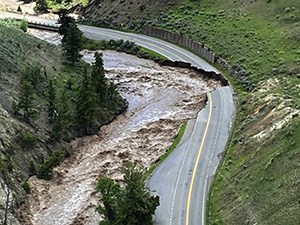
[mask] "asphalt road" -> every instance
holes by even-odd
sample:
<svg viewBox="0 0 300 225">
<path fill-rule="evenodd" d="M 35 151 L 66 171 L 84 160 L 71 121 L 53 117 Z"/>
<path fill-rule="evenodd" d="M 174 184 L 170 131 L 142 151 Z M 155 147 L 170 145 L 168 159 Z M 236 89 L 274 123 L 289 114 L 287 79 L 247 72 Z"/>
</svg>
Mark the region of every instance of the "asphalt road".
<svg viewBox="0 0 300 225">
<path fill-rule="evenodd" d="M 188 127 L 182 140 L 178 147 L 154 172 L 147 184 L 150 190 L 160 196 L 161 203 L 156 212 L 155 221 L 160 225 L 174 224 L 175 225 L 205 225 L 205 207 L 209 189 L 213 176 L 219 163 L 221 153 L 224 151 L 230 132 L 234 114 L 235 108 L 233 100 L 233 90 L 229 87 L 222 87 L 211 93 L 208 93 L 208 99 L 207 106 L 199 112 L 197 119 L 188 123 Z M 81 25 L 80 28 L 88 38 L 100 40 L 101 39 L 121 39 L 133 41 L 137 44 L 153 50 L 172 60 L 189 62 L 193 65 L 211 71 L 219 72 L 218 70 L 202 59 L 184 49 L 177 46 L 161 40 L 143 35 L 123 32 Z M 26 20 L 37 22 L 51 24 L 55 24 L 54 21 L 34 17 L 26 16 Z M 8 13 L 0 12 L 0 18 L 16 17 L 23 18 L 25 16 Z"/>
<path fill-rule="evenodd" d="M 85 36 L 92 39 L 100 40 L 107 39 L 105 40 L 116 39 L 114 40 L 121 39 L 132 41 L 146 48 L 151 49 L 172 60 L 182 61 L 191 63 L 194 65 L 210 71 L 217 71 L 217 69 L 212 66 L 204 60 L 188 51 L 173 44 L 158 39 L 143 35 L 130 33 L 126 33 L 118 31 L 94 27 L 82 25 L 79 25 L 80 29 L 83 31 Z M 51 25 L 56 25 L 57 27 L 56 21 L 52 20 L 45 19 L 33 16 L 24 15 L 0 11 L 0 18 L 12 18 L 25 19 L 29 21 L 34 22 Z"/>
<path fill-rule="evenodd" d="M 154 172 L 148 183 L 149 189 L 161 197 L 161 204 L 157 210 L 155 219 L 158 225 L 163 225 L 171 224 L 176 225 L 205 225 L 205 207 L 210 185 L 214 174 L 218 166 L 221 155 L 225 148 L 228 137 L 230 133 L 232 121 L 234 113 L 234 105 L 232 95 L 232 91 L 230 87 L 222 87 L 208 94 L 208 100 L 206 108 L 200 111 L 196 120 L 188 123 L 186 132 L 179 146 L 170 155 Z"/>
</svg>

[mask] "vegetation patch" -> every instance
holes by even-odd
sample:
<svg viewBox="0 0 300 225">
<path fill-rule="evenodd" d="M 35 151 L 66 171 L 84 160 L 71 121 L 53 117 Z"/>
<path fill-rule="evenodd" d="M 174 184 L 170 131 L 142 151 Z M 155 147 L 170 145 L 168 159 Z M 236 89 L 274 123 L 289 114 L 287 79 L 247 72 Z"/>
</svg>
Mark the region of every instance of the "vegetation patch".
<svg viewBox="0 0 300 225">
<path fill-rule="evenodd" d="M 58 151 L 54 151 L 50 156 L 46 158 L 42 164 L 40 166 L 38 170 L 37 176 L 41 179 L 50 180 L 52 177 L 53 168 L 59 165 L 64 159 L 65 158 L 65 154 L 63 150 L 56 150 Z"/>
<path fill-rule="evenodd" d="M 184 134 L 187 124 L 187 122 L 184 122 L 180 127 L 176 136 L 172 144 L 166 151 L 163 155 L 159 157 L 153 165 L 151 165 L 151 166 L 147 172 L 150 176 L 152 173 L 155 169 L 161 163 L 171 154 L 173 150 L 175 150 L 178 145 L 180 142 Z"/>
<path fill-rule="evenodd" d="M 93 40 L 86 38 L 84 38 L 83 45 L 82 49 L 95 50 L 112 50 L 122 52 L 126 52 L 124 53 L 135 55 L 141 58 L 148 59 L 156 61 L 161 60 L 166 60 L 167 58 L 153 51 L 143 47 L 137 45 L 133 42 L 121 40 L 108 40 L 110 41 L 104 40 Z"/>
<path fill-rule="evenodd" d="M 98 180 L 97 189 L 101 195 L 101 202 L 104 204 L 98 206 L 97 210 L 104 219 L 98 224 L 103 225 L 109 224 L 122 225 L 138 225 L 136 224 L 153 225 L 153 218 L 156 208 L 159 204 L 159 196 L 152 196 L 145 186 L 146 175 L 146 171 L 135 164 L 127 163 L 124 168 L 124 186 L 122 187 L 117 183 L 111 179 L 106 177 L 102 177 Z"/>
<path fill-rule="evenodd" d="M 30 185 L 28 181 L 25 181 L 21 183 L 21 186 L 27 194 L 30 194 L 31 190 Z"/>
<path fill-rule="evenodd" d="M 21 131 L 19 134 L 19 141 L 21 144 L 22 145 L 28 146 L 32 146 L 38 141 L 38 137 L 33 133 L 30 131 Z"/>
<path fill-rule="evenodd" d="M 16 29 L 20 29 L 24 31 L 25 32 L 27 32 L 28 26 L 28 25 L 27 21 L 23 20 L 11 19 L 0 19 L 0 26 L 4 26 Z"/>
<path fill-rule="evenodd" d="M 85 22 L 91 25 L 102 27 L 113 27 L 126 28 L 133 29 L 139 27 L 144 24 L 147 19 L 151 18 L 155 18 L 162 10 L 167 8 L 178 3 L 183 1 L 175 0 L 154 0 L 150 1 L 142 0 L 133 0 L 129 1 L 101 1 L 101 4 L 95 4 L 85 15 Z"/>
<path fill-rule="evenodd" d="M 36 5 L 35 10 L 39 12 L 47 12 L 45 11 L 50 10 L 53 12 L 58 12 L 62 10 L 68 10 L 76 6 L 87 6 L 89 2 L 89 0 L 36 0 Z"/>
<path fill-rule="evenodd" d="M 201 2 L 200 6 L 188 1 L 186 3 L 162 14 L 155 20 L 148 24 L 183 34 L 203 43 L 210 48 L 220 56 L 228 60 L 232 66 L 240 70 L 244 71 L 245 74 L 254 84 L 269 77 L 277 76 L 281 77 L 289 72 L 292 67 L 300 66 L 294 60 L 298 58 L 297 53 L 299 46 L 292 38 L 287 35 L 289 27 L 280 26 L 277 21 L 266 21 L 259 17 L 252 14 L 247 14 L 245 9 L 237 9 L 226 7 L 220 2 L 209 3 L 205 1 Z M 270 6 L 265 3 L 265 8 Z M 276 3 L 269 3 L 271 5 Z"/>
</svg>

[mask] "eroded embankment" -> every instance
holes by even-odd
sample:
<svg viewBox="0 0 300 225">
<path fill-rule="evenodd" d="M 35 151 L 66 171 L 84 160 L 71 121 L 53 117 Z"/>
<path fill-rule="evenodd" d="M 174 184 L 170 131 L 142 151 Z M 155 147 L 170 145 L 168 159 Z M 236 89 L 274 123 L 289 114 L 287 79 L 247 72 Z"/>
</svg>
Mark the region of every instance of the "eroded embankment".
<svg viewBox="0 0 300 225">
<path fill-rule="evenodd" d="M 75 140 L 71 143 L 75 153 L 56 169 L 54 179 L 50 181 L 39 180 L 34 177 L 30 179 L 31 193 L 28 204 L 19 211 L 24 221 L 23 224 L 46 225 L 66 225 L 77 224 L 94 225 L 98 224 L 100 218 L 95 211 L 98 200 L 98 196 L 95 190 L 95 183 L 99 176 L 106 175 L 117 180 L 123 179 L 120 170 L 124 162 L 128 160 L 137 162 L 148 168 L 165 151 L 172 142 L 181 123 L 196 116 L 198 111 L 203 107 L 206 97 L 205 93 L 220 86 L 220 82 L 203 78 L 199 72 L 183 68 L 163 67 L 153 62 L 121 53 L 108 51 L 103 54 L 107 77 L 114 81 L 118 86 L 121 93 L 129 101 L 129 107 L 127 112 L 120 116 L 110 124 L 102 128 L 97 135 L 82 138 Z M 84 52 L 84 58 L 89 62 L 93 60 L 93 52 Z"/>
</svg>

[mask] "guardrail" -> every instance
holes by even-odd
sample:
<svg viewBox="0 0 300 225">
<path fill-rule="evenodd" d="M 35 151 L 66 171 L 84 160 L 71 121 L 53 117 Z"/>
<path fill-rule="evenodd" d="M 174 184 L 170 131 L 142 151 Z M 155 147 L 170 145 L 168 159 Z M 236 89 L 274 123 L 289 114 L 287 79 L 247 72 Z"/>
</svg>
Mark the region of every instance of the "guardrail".
<svg viewBox="0 0 300 225">
<path fill-rule="evenodd" d="M 248 77 L 247 72 L 237 66 L 233 66 L 226 60 L 217 55 L 210 49 L 203 44 L 185 36 L 165 30 L 150 26 L 143 26 L 143 34 L 147 35 L 165 40 L 176 44 L 182 46 L 191 50 L 209 62 L 215 64 L 219 65 L 223 68 L 227 70 L 233 76 L 237 79 L 246 90 L 252 90 L 255 86 Z"/>
<path fill-rule="evenodd" d="M 45 30 L 58 32 L 60 24 L 56 23 L 56 24 L 45 23 L 34 21 L 28 20 L 25 16 L 24 18 L 16 17 L 7 17 L 7 19 L 25 20 L 26 20 L 28 24 L 29 29 L 30 28 L 39 29 Z M 23 15 L 21 13 L 17 12 L 12 12 L 19 15 Z"/>
<path fill-rule="evenodd" d="M 170 42 L 174 43 L 187 48 L 193 51 L 209 62 L 211 63 L 215 63 L 216 61 L 216 57 L 214 53 L 207 47 L 201 43 L 197 42 L 192 39 L 182 35 L 171 32 L 157 28 L 150 26 L 144 26 L 143 30 L 144 34 L 166 40 Z"/>
<path fill-rule="evenodd" d="M 208 48 L 201 44 L 196 42 L 191 39 L 181 36 L 172 33 L 167 31 L 160 31 L 157 29 L 151 28 L 153 29 L 148 30 L 148 35 L 153 36 L 153 31 L 159 35 L 155 36 L 169 41 L 180 44 L 195 51 L 200 55 L 210 62 L 215 63 L 217 58 Z M 183 68 L 187 68 L 201 73 L 205 77 L 217 80 L 219 80 L 223 86 L 228 86 L 229 84 L 227 79 L 220 74 L 213 72 L 206 71 L 193 66 L 189 63 L 179 62 L 175 61 L 175 62 L 168 60 L 160 61 L 158 63 L 163 66 L 179 67 Z M 48 30 L 57 32 L 59 28 L 59 24 L 51 24 L 28 21 L 28 26 L 32 28 L 39 29 Z"/>
<path fill-rule="evenodd" d="M 44 30 L 53 31 L 57 32 L 59 29 L 59 24 L 52 25 L 54 24 L 41 23 L 29 21 L 26 22 L 28 22 L 28 26 L 29 28 L 40 29 Z"/>
</svg>

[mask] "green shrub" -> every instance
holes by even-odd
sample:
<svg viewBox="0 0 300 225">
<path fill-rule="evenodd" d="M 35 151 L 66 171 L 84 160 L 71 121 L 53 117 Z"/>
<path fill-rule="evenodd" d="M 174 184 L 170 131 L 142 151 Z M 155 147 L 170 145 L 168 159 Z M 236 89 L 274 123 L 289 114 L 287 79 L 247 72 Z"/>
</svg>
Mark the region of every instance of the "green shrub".
<svg viewBox="0 0 300 225">
<path fill-rule="evenodd" d="M 35 134 L 30 131 L 21 131 L 19 134 L 19 140 L 21 143 L 21 145 L 24 145 L 31 146 L 35 144 L 37 142 L 38 138 Z"/>
<path fill-rule="evenodd" d="M 22 150 L 21 146 L 17 143 L 16 142 L 12 142 L 6 150 L 8 154 L 13 155 L 14 153 Z"/>
<path fill-rule="evenodd" d="M 24 20 L 22 20 L 20 24 L 20 29 L 24 31 L 25 32 L 27 32 L 28 26 L 28 22 Z"/>
<path fill-rule="evenodd" d="M 126 52 L 124 53 L 135 55 L 141 58 L 143 58 L 152 60 L 156 60 L 158 59 L 163 60 L 167 59 L 165 57 L 155 52 L 137 45 L 134 42 L 121 40 L 108 40 L 110 41 L 103 40 L 99 41 L 97 40 L 93 40 L 86 38 L 84 38 L 83 45 L 83 49 L 94 50 L 112 50 L 122 52 Z"/>
<path fill-rule="evenodd" d="M 38 170 L 38 175 L 37 173 L 38 178 L 48 180 L 50 180 L 52 177 L 53 168 L 57 166 L 64 160 L 65 156 L 64 151 L 62 150 L 58 150 L 54 152 L 52 152 L 54 153 L 44 160 L 44 161 L 40 166 Z"/>
<path fill-rule="evenodd" d="M 25 181 L 21 183 L 21 187 L 24 189 L 27 194 L 29 194 L 31 190 L 30 187 L 30 183 L 29 185 L 28 181 Z"/>
</svg>

